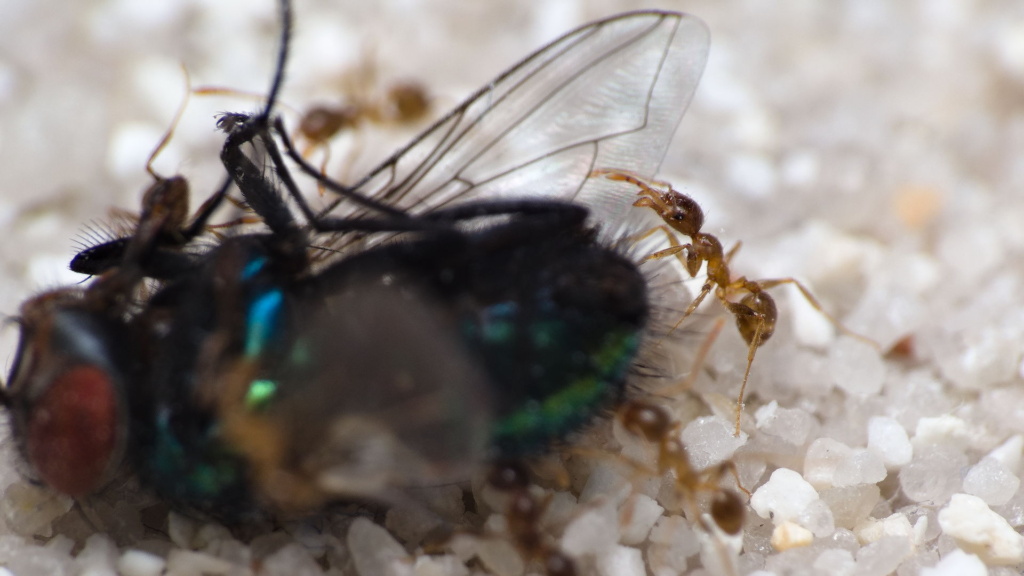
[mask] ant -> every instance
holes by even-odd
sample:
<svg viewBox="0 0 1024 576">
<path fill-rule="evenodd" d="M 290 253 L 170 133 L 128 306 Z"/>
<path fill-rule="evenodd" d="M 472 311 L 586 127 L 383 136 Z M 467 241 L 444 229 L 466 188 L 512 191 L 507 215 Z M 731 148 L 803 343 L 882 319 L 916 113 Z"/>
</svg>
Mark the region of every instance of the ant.
<svg viewBox="0 0 1024 576">
<path fill-rule="evenodd" d="M 698 492 L 710 492 L 714 494 L 711 501 L 709 514 L 715 525 L 726 534 L 735 535 L 742 530 L 745 514 L 744 501 L 733 491 L 719 488 L 719 483 L 724 476 L 731 473 L 736 479 L 738 488 L 749 497 L 751 493 L 739 483 L 738 470 L 733 462 L 726 461 L 714 467 L 699 471 L 693 469 L 680 436 L 680 424 L 674 421 L 664 408 L 655 404 L 639 400 L 631 400 L 619 408 L 617 417 L 624 428 L 635 436 L 657 445 L 657 474 L 664 474 L 671 471 L 675 477 L 677 485 L 691 507 L 687 514 L 696 513 L 695 496 Z M 703 519 L 699 519 L 701 526 L 710 532 L 712 528 Z"/>
<path fill-rule="evenodd" d="M 622 405 L 617 412 L 617 419 L 626 431 L 657 446 L 656 470 L 646 470 L 659 475 L 672 473 L 678 494 L 682 497 L 686 516 L 698 524 L 717 549 L 722 567 L 732 567 L 729 573 L 735 573 L 735 549 L 726 542 L 740 538 L 746 515 L 746 505 L 744 499 L 735 491 L 721 487 L 721 482 L 728 473 L 734 477 L 738 489 L 748 498 L 752 495 L 740 482 L 738 471 L 734 462 L 727 460 L 715 466 L 702 470 L 694 470 L 680 435 L 681 424 L 673 419 L 665 408 L 653 403 L 640 400 L 632 400 Z M 702 512 L 696 496 L 700 493 L 712 494 L 706 512 Z M 642 463 L 630 462 L 633 466 L 643 469 L 648 469 Z"/>
<path fill-rule="evenodd" d="M 382 88 L 377 79 L 377 67 L 370 58 L 364 58 L 362 63 L 343 79 L 343 92 L 348 94 L 340 104 L 316 104 L 301 115 L 296 133 L 304 142 L 302 155 L 308 158 L 317 148 L 324 151 L 321 163 L 321 174 L 325 173 L 332 155 L 327 142 L 342 132 L 357 132 L 364 124 L 369 123 L 381 126 L 414 126 L 426 119 L 432 108 L 432 99 L 424 84 L 414 80 L 397 80 Z M 351 148 L 344 165 L 350 167 L 355 162 L 358 145 Z M 322 185 L 319 193 L 324 194 Z"/>
<path fill-rule="evenodd" d="M 693 313 L 713 290 L 719 300 L 735 318 L 739 333 L 748 346 L 747 362 L 737 402 L 734 435 L 739 435 L 745 392 L 756 350 L 774 335 L 778 316 L 778 312 L 774 299 L 766 290 L 785 284 L 796 286 L 808 303 L 843 333 L 861 340 L 877 348 L 878 344 L 872 340 L 850 330 L 825 310 L 808 289 L 793 277 L 752 281 L 744 276 L 733 278 L 728 264 L 740 247 L 739 243 L 726 252 L 716 236 L 701 231 L 704 223 L 704 213 L 696 201 L 675 189 L 667 182 L 648 180 L 630 171 L 613 169 L 597 169 L 591 172 L 591 177 L 602 177 L 615 181 L 627 182 L 639 188 L 638 197 L 632 206 L 653 209 L 665 223 L 634 237 L 637 242 L 661 231 L 667 237 L 670 247 L 652 253 L 643 258 L 641 262 L 675 256 L 692 277 L 696 277 L 702 265 L 706 264 L 707 278 L 701 290 L 669 332 L 673 331 Z M 678 234 L 690 237 L 690 243 L 681 243 Z"/>
<path fill-rule="evenodd" d="M 412 125 L 426 118 L 432 106 L 432 99 L 424 85 L 416 80 L 399 80 L 384 84 L 379 78 L 380 67 L 371 50 L 366 50 L 357 65 L 341 75 L 339 83 L 344 96 L 341 103 L 315 105 L 302 115 L 297 131 L 309 145 L 306 152 L 323 145 L 340 132 L 357 129 L 365 122 L 381 125 Z"/>
<path fill-rule="evenodd" d="M 433 99 L 425 86 L 416 80 L 397 80 L 382 88 L 378 85 L 376 65 L 366 57 L 363 63 L 344 76 L 342 91 L 349 95 L 339 104 L 315 104 L 301 114 L 297 128 L 289 139 L 301 144 L 301 156 L 308 159 L 318 148 L 324 151 L 320 166 L 320 175 L 324 177 L 331 158 L 331 151 L 328 144 L 331 139 L 343 132 L 357 132 L 366 122 L 382 126 L 415 126 L 427 118 L 433 107 Z M 192 91 L 196 94 L 205 96 L 216 95 L 242 96 L 262 100 L 265 95 L 217 86 L 203 86 Z M 354 152 L 359 146 L 352 148 L 345 166 L 354 163 Z M 299 115 L 297 108 L 282 102 L 281 106 Z M 325 192 L 322 183 L 319 190 L 322 196 Z"/>
<path fill-rule="evenodd" d="M 165 279 L 193 266 L 195 258 L 184 250 L 191 241 L 212 228 L 230 226 L 234 223 L 210 226 L 207 222 L 226 195 L 231 182 L 228 178 L 213 195 L 205 201 L 188 222 L 190 197 L 189 184 L 186 178 L 179 175 L 164 177 L 154 170 L 153 163 L 170 141 L 188 105 L 189 95 L 192 91 L 188 72 L 183 69 L 186 87 L 185 95 L 169 127 L 148 158 L 145 169 L 153 179 L 153 183 L 143 192 L 141 212 L 134 219 L 134 229 L 111 239 L 84 247 L 72 258 L 69 267 L 72 271 L 92 276 L 99 275 L 127 263 L 142 267 L 143 276 L 159 279 Z"/>
<path fill-rule="evenodd" d="M 311 147 L 322 145 L 341 131 L 357 129 L 364 120 L 379 124 L 409 124 L 417 122 L 427 116 L 431 105 L 430 98 L 424 86 L 416 81 L 399 81 L 389 86 L 383 95 L 377 99 L 365 98 L 354 99 L 353 102 L 339 105 L 315 105 L 303 114 L 298 127 L 299 134 L 310 143 Z"/>
<path fill-rule="evenodd" d="M 519 461 L 504 461 L 493 464 L 486 480 L 496 490 L 508 493 L 509 497 L 505 515 L 508 523 L 508 530 L 515 544 L 526 558 L 539 561 L 546 576 L 575 576 L 577 572 L 574 562 L 547 540 L 538 528 L 540 521 L 548 506 L 550 498 L 540 501 L 529 492 L 529 473 Z"/>
</svg>

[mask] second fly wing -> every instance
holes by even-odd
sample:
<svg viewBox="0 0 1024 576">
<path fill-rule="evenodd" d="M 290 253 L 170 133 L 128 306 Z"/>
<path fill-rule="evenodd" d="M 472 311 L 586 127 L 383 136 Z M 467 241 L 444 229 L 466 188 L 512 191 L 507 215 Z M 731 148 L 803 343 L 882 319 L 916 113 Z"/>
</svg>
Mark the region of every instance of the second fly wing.
<svg viewBox="0 0 1024 576">
<path fill-rule="evenodd" d="M 595 168 L 613 168 L 651 177 L 657 171 L 677 126 L 695 91 L 707 58 L 709 35 L 703 22 L 686 14 L 653 11 L 622 14 L 578 28 L 544 47 L 495 79 L 370 173 L 355 186 L 356 191 L 388 205 L 417 214 L 457 203 L 527 197 L 579 202 L 587 206 L 599 222 L 619 222 L 628 215 L 634 193 L 619 184 L 588 177 Z M 335 212 L 345 212 L 345 202 Z"/>
</svg>

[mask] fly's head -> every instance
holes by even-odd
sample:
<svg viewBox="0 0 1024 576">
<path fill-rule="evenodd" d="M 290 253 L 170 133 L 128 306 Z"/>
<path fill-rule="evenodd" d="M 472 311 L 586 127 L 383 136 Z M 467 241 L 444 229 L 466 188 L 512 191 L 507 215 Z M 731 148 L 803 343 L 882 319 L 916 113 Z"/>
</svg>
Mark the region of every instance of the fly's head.
<svg viewBox="0 0 1024 576">
<path fill-rule="evenodd" d="M 122 336 L 123 328 L 117 320 L 92 311 L 88 299 L 78 290 L 66 289 L 42 294 L 23 303 L 17 323 L 20 327 L 20 343 L 6 387 L 2 391 L 2 400 L 11 412 L 13 429 L 23 455 L 38 479 L 57 491 L 73 497 L 83 497 L 101 488 L 121 464 L 128 430 L 125 389 L 129 366 Z"/>
</svg>

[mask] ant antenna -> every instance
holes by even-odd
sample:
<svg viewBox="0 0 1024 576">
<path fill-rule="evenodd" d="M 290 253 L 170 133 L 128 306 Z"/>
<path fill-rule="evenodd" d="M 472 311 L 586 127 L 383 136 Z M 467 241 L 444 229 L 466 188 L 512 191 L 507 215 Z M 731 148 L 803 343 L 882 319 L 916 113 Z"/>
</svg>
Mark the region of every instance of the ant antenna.
<svg viewBox="0 0 1024 576">
<path fill-rule="evenodd" d="M 155 180 L 161 181 L 166 179 L 156 173 L 152 166 L 156 158 L 164 149 L 173 137 L 175 131 L 188 105 L 191 92 L 192 92 L 190 76 L 186 67 L 182 64 L 181 69 L 185 82 L 185 94 L 173 118 L 169 128 L 165 133 L 148 158 L 145 169 Z"/>
</svg>

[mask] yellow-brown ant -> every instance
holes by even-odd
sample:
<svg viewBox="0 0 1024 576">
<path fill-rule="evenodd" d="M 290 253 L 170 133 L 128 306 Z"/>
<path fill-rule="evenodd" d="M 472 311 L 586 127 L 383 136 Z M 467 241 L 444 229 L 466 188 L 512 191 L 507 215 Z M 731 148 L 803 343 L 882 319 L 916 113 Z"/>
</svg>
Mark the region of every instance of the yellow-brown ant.
<svg viewBox="0 0 1024 576">
<path fill-rule="evenodd" d="M 627 464 L 648 474 L 660 476 L 670 474 L 683 511 L 688 519 L 699 527 L 698 538 L 702 549 L 708 552 L 709 556 L 702 556 L 705 563 L 712 562 L 722 573 L 734 574 L 738 571 L 736 563 L 746 515 L 746 500 L 752 495 L 741 483 L 738 469 L 733 461 L 726 460 L 716 465 L 700 470 L 694 468 L 682 439 L 682 425 L 670 415 L 667 409 L 655 402 L 643 400 L 632 400 L 619 407 L 616 419 L 626 432 L 653 445 L 656 450 L 654 466 L 627 459 Z M 733 476 L 737 490 L 728 489 L 722 485 L 728 475 Z M 704 566 L 715 573 L 716 568 Z"/>
<path fill-rule="evenodd" d="M 71 270 L 82 274 L 99 275 L 128 263 L 138 267 L 145 260 L 151 260 L 144 275 L 157 277 L 184 264 L 190 257 L 184 249 L 191 240 L 205 232 L 216 234 L 215 230 L 253 222 L 254 218 L 244 217 L 221 224 L 208 224 L 209 219 L 224 198 L 239 205 L 227 195 L 228 185 L 227 181 L 190 216 L 190 193 L 188 180 L 179 174 L 165 178 L 154 169 L 153 164 L 170 142 L 189 102 L 189 95 L 200 90 L 192 90 L 188 71 L 183 67 L 185 94 L 168 128 L 148 158 L 145 168 L 154 181 L 143 193 L 140 213 L 136 215 L 122 211 L 114 212 L 113 219 L 121 224 L 111 225 L 113 238 L 82 246 L 70 263 Z M 134 278 L 133 283 L 137 283 L 137 275 L 143 271 L 131 269 L 118 276 Z M 168 264 L 161 264 L 161 258 Z M 155 252 L 147 255 L 144 251 Z"/>
<path fill-rule="evenodd" d="M 716 466 L 703 470 L 694 470 L 680 436 L 680 424 L 674 421 L 664 408 L 653 403 L 637 400 L 633 400 L 624 404 L 618 411 L 618 420 L 627 431 L 657 446 L 657 473 L 661 475 L 670 472 L 675 476 L 675 481 L 688 507 L 687 514 L 693 516 L 708 533 L 713 529 L 699 515 L 696 505 L 696 495 L 702 491 L 713 494 L 710 504 L 709 516 L 719 530 L 729 535 L 736 535 L 742 530 L 746 507 L 742 499 L 736 492 L 720 488 L 720 482 L 724 476 L 731 473 L 736 479 L 737 487 L 749 497 L 750 493 L 739 482 L 738 472 L 734 463 L 728 460 Z"/>
<path fill-rule="evenodd" d="M 340 102 L 314 104 L 301 113 L 294 137 L 306 158 L 319 149 L 324 150 L 323 168 L 330 161 L 330 154 L 327 144 L 333 138 L 341 133 L 359 130 L 366 123 L 382 126 L 413 126 L 428 117 L 433 105 L 433 99 L 425 86 L 416 80 L 404 79 L 383 83 L 378 79 L 379 65 L 372 56 L 367 55 L 353 68 L 343 73 L 340 79 L 340 90 L 343 96 Z M 209 86 L 195 89 L 195 93 L 202 95 L 218 95 L 241 96 L 261 100 L 265 95 L 225 87 Z M 281 106 L 297 112 L 296 108 L 281 102 Z"/>
<path fill-rule="evenodd" d="M 401 125 L 414 123 L 424 118 L 430 110 L 430 98 L 424 86 L 418 82 L 405 80 L 396 82 L 388 87 L 380 97 L 370 98 L 353 98 L 350 102 L 336 105 L 315 105 L 304 113 L 299 123 L 298 132 L 312 146 L 320 146 L 340 132 L 355 129 L 364 121 L 380 124 L 396 124 Z"/>
<path fill-rule="evenodd" d="M 540 501 L 529 491 L 529 473 L 521 463 L 516 461 L 502 461 L 492 465 L 486 481 L 495 489 L 507 493 L 509 497 L 505 515 L 507 520 L 508 531 L 515 545 L 526 559 L 538 562 L 547 576 L 575 576 L 576 572 L 575 563 L 545 537 L 539 527 L 541 518 L 547 509 L 550 499 Z"/>
<path fill-rule="evenodd" d="M 342 104 L 321 104 L 312 106 L 300 118 L 297 133 L 304 142 L 302 153 L 307 158 L 317 149 L 322 149 L 321 174 L 325 174 L 331 157 L 328 142 L 340 133 L 356 131 L 366 122 L 378 125 L 404 126 L 416 124 L 427 117 L 431 108 L 431 99 L 425 87 L 416 81 L 405 80 L 392 83 L 382 94 L 360 95 L 357 91 Z M 359 145 L 349 149 L 348 159 L 342 164 L 350 167 L 355 161 Z M 325 193 L 321 187 L 320 194 Z"/>
<path fill-rule="evenodd" d="M 878 347 L 875 342 L 848 329 L 826 311 L 804 285 L 793 277 L 764 280 L 750 280 L 743 276 L 733 278 L 728 264 L 739 248 L 739 243 L 726 252 L 716 236 L 703 232 L 704 214 L 698 203 L 688 196 L 674 189 L 669 183 L 649 180 L 628 171 L 612 169 L 596 169 L 590 175 L 629 183 L 639 188 L 638 197 L 633 206 L 653 209 L 665 223 L 638 235 L 634 240 L 639 241 L 659 232 L 665 233 L 670 246 L 645 256 L 644 261 L 669 257 L 676 257 L 692 278 L 696 277 L 701 267 L 706 264 L 707 278 L 700 291 L 671 330 L 675 329 L 692 314 L 712 290 L 720 301 L 735 318 L 738 330 L 748 347 L 747 362 L 737 402 L 734 434 L 739 435 L 745 391 L 756 352 L 774 333 L 778 317 L 777 307 L 772 296 L 765 291 L 785 283 L 795 286 L 812 306 L 842 332 Z M 678 233 L 688 237 L 691 241 L 683 244 L 678 237 Z"/>
<path fill-rule="evenodd" d="M 403 79 L 384 83 L 379 78 L 380 66 L 371 54 L 363 55 L 359 64 L 340 77 L 342 102 L 313 105 L 302 114 L 297 129 L 297 139 L 301 141 L 302 156 L 309 157 L 317 148 L 324 151 L 321 169 L 323 173 L 330 160 L 330 149 L 326 146 L 330 140 L 341 133 L 354 132 L 358 135 L 361 127 L 367 123 L 382 126 L 415 126 L 429 115 L 432 105 L 432 99 L 426 87 L 416 80 Z M 361 146 L 352 146 L 345 165 L 351 165 L 355 159 L 354 153 Z"/>
</svg>

